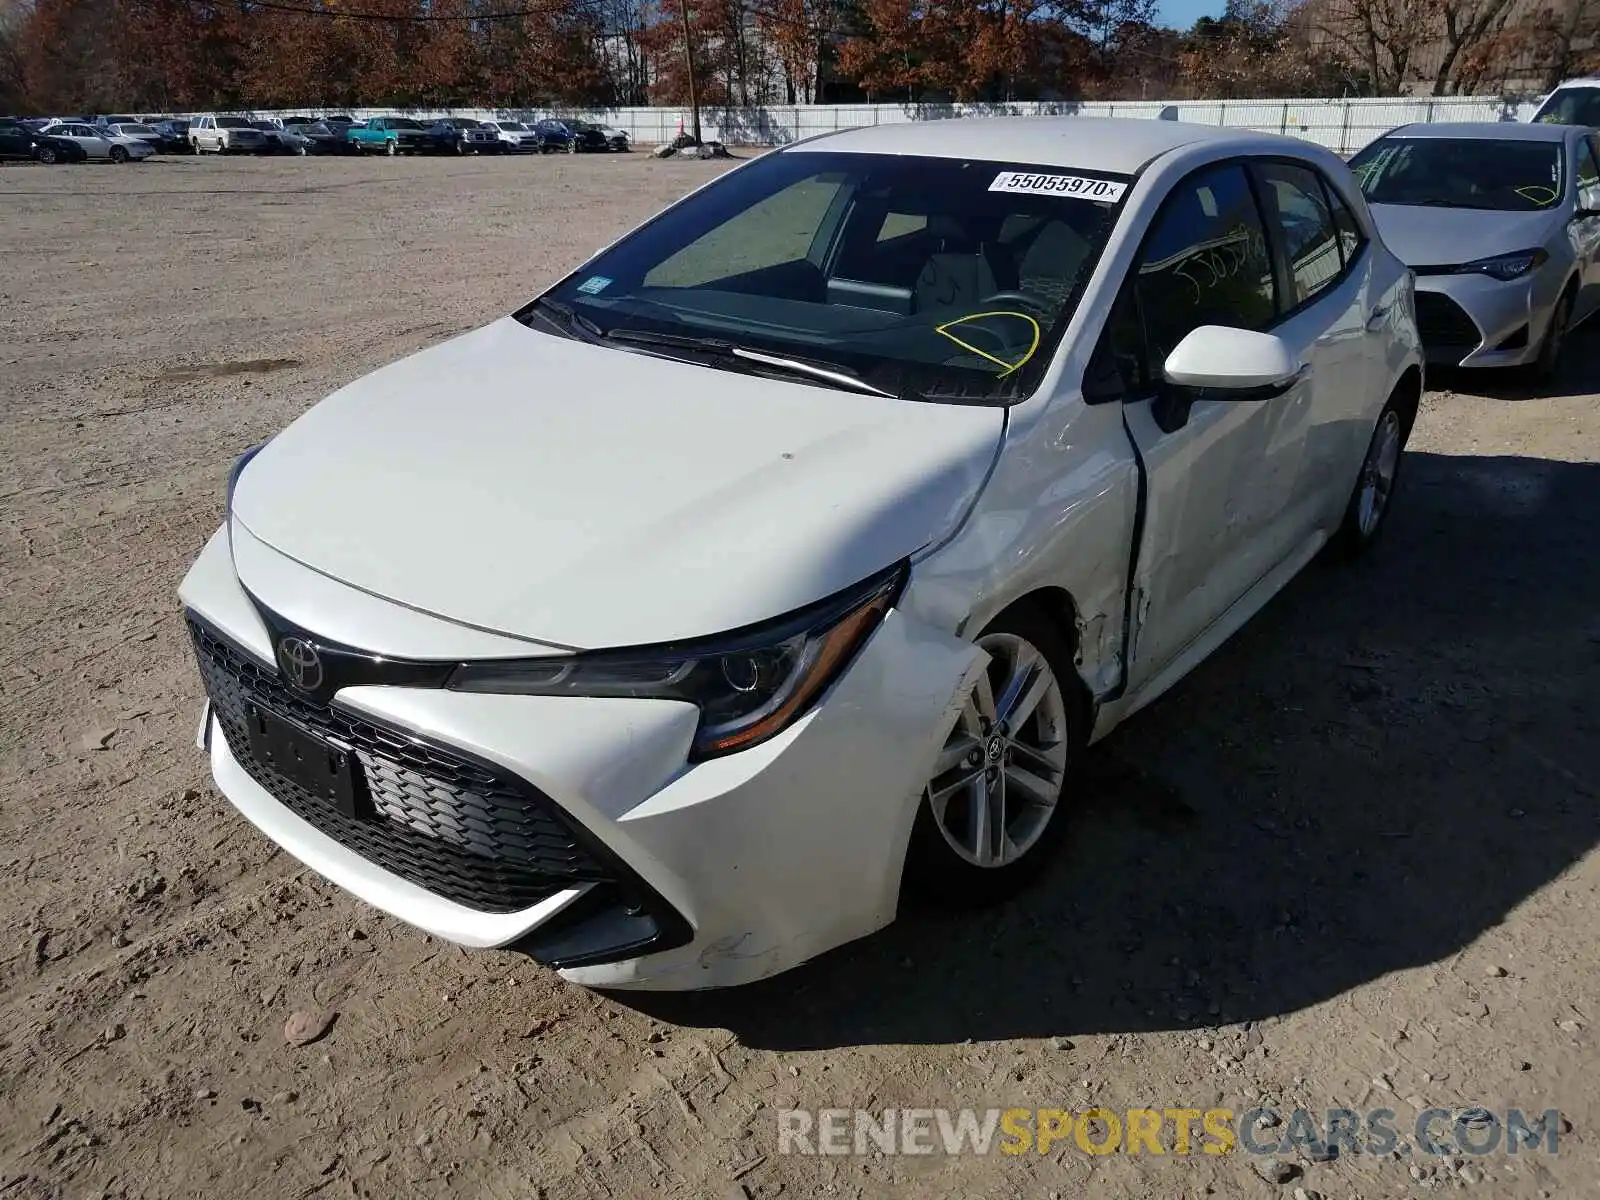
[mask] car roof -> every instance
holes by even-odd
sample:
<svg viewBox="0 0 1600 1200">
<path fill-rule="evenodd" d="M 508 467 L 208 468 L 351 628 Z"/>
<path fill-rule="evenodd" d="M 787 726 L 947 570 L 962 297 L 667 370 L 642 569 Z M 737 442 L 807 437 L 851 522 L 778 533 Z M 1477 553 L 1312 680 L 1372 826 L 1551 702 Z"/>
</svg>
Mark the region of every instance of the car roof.
<svg viewBox="0 0 1600 1200">
<path fill-rule="evenodd" d="M 1554 90 L 1560 90 L 1575 87 L 1600 87 L 1600 77 L 1588 76 L 1562 81 Z"/>
<path fill-rule="evenodd" d="M 1573 131 L 1586 132 L 1588 128 L 1541 122 L 1444 122 L 1436 123 L 1403 125 L 1383 136 L 1403 136 L 1411 138 L 1433 138 L 1459 140 L 1486 140 L 1550 142 L 1563 142 Z"/>
<path fill-rule="evenodd" d="M 1278 142 L 1304 151 L 1307 144 L 1299 139 L 1157 119 L 1070 117 L 1009 117 L 911 122 L 857 128 L 808 140 L 785 151 L 876 153 L 1040 164 L 1132 174 L 1154 159 L 1181 147 L 1204 143 L 1222 151 L 1235 146 L 1241 153 L 1262 151 L 1264 143 Z"/>
</svg>

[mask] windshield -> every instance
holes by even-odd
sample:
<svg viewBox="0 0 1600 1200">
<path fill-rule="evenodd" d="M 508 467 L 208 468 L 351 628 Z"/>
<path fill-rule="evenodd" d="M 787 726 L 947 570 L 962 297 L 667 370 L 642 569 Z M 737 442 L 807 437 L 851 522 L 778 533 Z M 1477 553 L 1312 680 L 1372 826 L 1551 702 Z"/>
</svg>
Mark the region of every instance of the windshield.
<svg viewBox="0 0 1600 1200">
<path fill-rule="evenodd" d="M 508 121 L 498 123 L 500 130 L 510 132 L 519 132 L 526 131 L 526 126 L 520 122 Z"/>
<path fill-rule="evenodd" d="M 1600 126 L 1600 88 L 1588 87 L 1562 88 L 1551 94 L 1533 118 L 1535 122 L 1591 126 Z"/>
<path fill-rule="evenodd" d="M 1562 148 L 1559 143 L 1518 140 L 1385 137 L 1368 146 L 1349 162 L 1369 203 L 1522 211 L 1547 210 L 1562 199 Z"/>
<path fill-rule="evenodd" d="M 418 130 L 428 128 L 416 120 L 405 118 L 385 118 L 386 128 L 400 130 Z"/>
<path fill-rule="evenodd" d="M 549 313 L 569 312 L 569 334 L 625 343 L 675 343 L 685 358 L 733 370 L 752 370 L 746 352 L 804 360 L 891 394 L 964 403 L 1009 403 L 1036 386 L 1114 222 L 1126 178 L 1063 168 L 952 159 L 800 151 L 770 154 L 670 209 L 575 273 L 518 316 L 527 322 L 555 323 Z M 707 353 L 696 354 L 688 339 L 712 339 Z"/>
<path fill-rule="evenodd" d="M 148 125 L 140 123 L 119 124 L 116 128 L 121 135 L 143 135 L 157 133 L 155 129 Z"/>
<path fill-rule="evenodd" d="M 242 129 L 251 128 L 250 123 L 246 119 L 235 117 L 220 117 L 215 121 L 218 128 L 235 128 Z"/>
</svg>

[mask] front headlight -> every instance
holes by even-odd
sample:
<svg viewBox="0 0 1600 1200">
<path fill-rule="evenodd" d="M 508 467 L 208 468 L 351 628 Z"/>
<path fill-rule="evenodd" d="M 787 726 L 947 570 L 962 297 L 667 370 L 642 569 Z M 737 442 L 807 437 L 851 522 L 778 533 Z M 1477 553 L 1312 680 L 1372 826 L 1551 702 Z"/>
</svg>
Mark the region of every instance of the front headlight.
<svg viewBox="0 0 1600 1200">
<path fill-rule="evenodd" d="M 1455 272 L 1460 274 L 1475 273 L 1485 274 L 1502 281 L 1511 281 L 1534 270 L 1548 261 L 1549 255 L 1544 249 L 1534 249 L 1477 260 L 1458 267 Z"/>
<path fill-rule="evenodd" d="M 700 760 L 747 749 L 778 734 L 802 714 L 844 668 L 890 608 L 907 574 L 904 563 L 859 585 L 779 620 L 706 640 L 624 650 L 584 652 L 569 657 L 470 663 L 455 669 L 445 686 L 457 691 L 532 695 L 674 699 L 697 705 L 701 715 L 690 758 Z"/>
</svg>

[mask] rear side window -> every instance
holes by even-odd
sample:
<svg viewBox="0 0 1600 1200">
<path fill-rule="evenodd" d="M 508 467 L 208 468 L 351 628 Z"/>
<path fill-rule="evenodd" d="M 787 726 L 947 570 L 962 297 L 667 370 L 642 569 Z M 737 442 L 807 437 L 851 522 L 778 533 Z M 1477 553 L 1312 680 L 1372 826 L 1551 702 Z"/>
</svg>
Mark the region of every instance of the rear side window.
<svg viewBox="0 0 1600 1200">
<path fill-rule="evenodd" d="M 1284 307 L 1293 308 L 1305 303 L 1334 282 L 1343 269 L 1343 261 L 1331 211 L 1319 176 L 1312 170 L 1289 164 L 1270 162 L 1259 165 L 1269 217 L 1281 234 L 1293 291 Z"/>
<path fill-rule="evenodd" d="M 1262 217 L 1242 165 L 1228 164 L 1202 170 L 1179 183 L 1164 202 L 1142 250 L 1135 277 L 1140 311 L 1144 319 L 1151 362 L 1162 362 L 1190 331 L 1205 324 L 1259 330 L 1271 325 L 1278 313 L 1276 285 Z"/>
<path fill-rule="evenodd" d="M 1351 210 L 1334 187 L 1324 178 L 1324 188 L 1329 201 L 1333 221 L 1339 240 L 1343 262 L 1347 265 L 1358 255 L 1366 240 L 1364 233 Z"/>
</svg>

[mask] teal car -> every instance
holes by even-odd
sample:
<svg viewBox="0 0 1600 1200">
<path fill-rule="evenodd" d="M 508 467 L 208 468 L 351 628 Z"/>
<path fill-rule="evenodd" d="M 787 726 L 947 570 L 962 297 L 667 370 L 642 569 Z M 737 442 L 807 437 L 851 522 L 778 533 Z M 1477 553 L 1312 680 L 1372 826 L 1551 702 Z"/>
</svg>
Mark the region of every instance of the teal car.
<svg viewBox="0 0 1600 1200">
<path fill-rule="evenodd" d="M 416 153 L 433 148 L 433 141 L 429 131 L 430 127 L 414 119 L 398 116 L 384 116 L 370 119 L 362 125 L 350 127 L 348 137 L 356 150 L 361 153 L 378 152 L 391 155 Z"/>
</svg>

